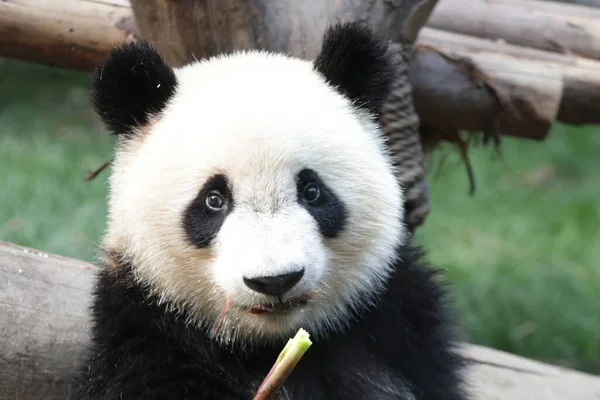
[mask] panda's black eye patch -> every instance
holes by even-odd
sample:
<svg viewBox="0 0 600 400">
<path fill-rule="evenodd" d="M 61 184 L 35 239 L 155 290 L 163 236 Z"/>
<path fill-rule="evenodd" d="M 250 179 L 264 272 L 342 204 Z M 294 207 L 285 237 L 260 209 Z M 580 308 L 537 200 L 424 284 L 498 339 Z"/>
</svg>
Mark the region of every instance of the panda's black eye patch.
<svg viewBox="0 0 600 400">
<path fill-rule="evenodd" d="M 299 172 L 296 178 L 298 201 L 309 213 L 316 221 L 319 227 L 320 232 L 324 237 L 331 238 L 338 236 L 345 226 L 347 215 L 345 206 L 330 188 L 325 184 L 314 170 L 306 168 Z"/>
<path fill-rule="evenodd" d="M 227 179 L 224 175 L 219 174 L 212 177 L 206 182 L 194 200 L 189 204 L 184 213 L 183 220 L 183 226 L 189 240 L 195 245 L 200 248 L 208 247 L 220 229 L 226 217 L 233 208 L 233 197 Z"/>
</svg>

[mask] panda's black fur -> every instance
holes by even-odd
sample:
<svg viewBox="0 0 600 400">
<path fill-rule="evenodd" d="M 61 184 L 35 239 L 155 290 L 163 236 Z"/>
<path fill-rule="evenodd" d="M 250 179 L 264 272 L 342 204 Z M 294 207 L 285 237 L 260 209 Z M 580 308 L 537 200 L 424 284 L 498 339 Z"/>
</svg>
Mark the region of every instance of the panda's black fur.
<svg viewBox="0 0 600 400">
<path fill-rule="evenodd" d="M 132 270 L 136 267 L 119 253 L 106 249 L 106 267 L 100 272 L 93 299 L 92 313 L 93 319 L 92 344 L 75 380 L 75 398 L 83 400 L 150 399 L 251 399 L 283 347 L 285 341 L 273 341 L 244 348 L 230 347 L 214 340 L 209 330 L 190 324 L 185 311 L 175 311 L 135 281 Z M 393 273 L 377 303 L 348 322 L 347 329 L 316 339 L 278 394 L 279 399 L 324 400 L 345 399 L 466 400 L 461 374 L 463 361 L 454 349 L 456 339 L 450 311 L 445 305 L 446 295 L 436 271 L 421 260 L 422 251 L 409 245 L 399 245 Z M 149 115 L 159 113 L 175 90 L 177 82 L 171 71 L 149 45 L 137 43 L 116 49 L 104 66 L 97 70 L 93 95 L 96 107 L 105 123 L 125 140 L 135 127 L 148 121 Z M 322 53 L 315 62 L 315 68 L 342 93 L 370 112 L 378 113 L 391 84 L 394 67 L 386 45 L 372 37 L 369 30 L 356 23 L 332 28 L 325 38 Z M 204 237 L 201 245 L 208 246 L 210 241 Z M 140 56 L 131 58 L 133 48 Z"/>
<path fill-rule="evenodd" d="M 437 271 L 421 262 L 421 250 L 408 246 L 399 248 L 395 271 L 378 305 L 352 321 L 349 330 L 329 337 L 326 341 L 314 343 L 299 363 L 282 390 L 280 398 L 325 400 L 346 399 L 401 399 L 454 400 L 465 399 L 460 376 L 463 361 L 452 349 L 455 337 L 448 324 L 452 319 L 445 305 L 445 293 L 436 276 Z M 129 265 L 123 264 L 119 268 L 103 271 L 100 275 L 94 298 L 93 315 L 94 319 L 93 342 L 89 364 L 82 369 L 78 399 L 251 399 L 285 343 L 274 343 L 267 347 L 254 348 L 252 352 L 232 352 L 229 348 L 217 346 L 208 332 L 187 326 L 184 316 L 169 311 L 133 281 Z M 120 263 L 118 255 L 112 255 L 113 262 Z"/>
<path fill-rule="evenodd" d="M 92 93 L 92 101 L 97 112 L 108 128 L 116 134 L 126 137 L 131 134 L 133 129 L 148 122 L 149 117 L 162 110 L 177 88 L 177 81 L 173 71 L 152 47 L 147 42 L 132 42 L 113 49 L 110 56 L 101 67 L 95 71 L 94 87 Z"/>
</svg>

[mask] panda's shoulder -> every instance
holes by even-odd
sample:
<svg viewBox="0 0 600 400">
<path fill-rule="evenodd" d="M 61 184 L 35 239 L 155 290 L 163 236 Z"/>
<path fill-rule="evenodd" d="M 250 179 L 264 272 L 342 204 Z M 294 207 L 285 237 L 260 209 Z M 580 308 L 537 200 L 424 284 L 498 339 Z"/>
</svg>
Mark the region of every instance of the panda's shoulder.
<svg viewBox="0 0 600 400">
<path fill-rule="evenodd" d="M 448 283 L 444 278 L 441 270 L 430 263 L 424 249 L 418 246 L 407 244 L 398 249 L 397 256 L 392 273 L 386 284 L 386 288 L 376 304 L 359 323 L 363 328 L 372 327 L 382 328 L 376 330 L 379 340 L 385 344 L 386 340 L 396 342 L 399 337 L 406 337 L 406 341 L 414 340 L 418 337 L 422 341 L 431 340 L 445 343 L 454 340 L 456 336 L 453 328 L 455 324 L 452 308 L 449 303 L 448 290 Z"/>
<path fill-rule="evenodd" d="M 94 368 L 82 368 L 74 379 L 82 398 L 88 398 L 83 393 L 87 391 L 90 395 L 98 391 L 110 390 L 154 398 L 185 398 L 190 393 L 212 397 L 216 390 L 221 398 L 235 398 L 235 391 L 226 388 L 243 387 L 242 380 L 233 372 L 242 370 L 241 365 L 231 370 L 232 362 L 226 363 L 216 356 L 218 349 L 207 338 L 202 329 L 190 327 L 185 315 L 169 307 L 134 278 L 131 268 L 126 262 L 118 265 L 105 266 L 99 270 L 96 278 L 91 309 L 94 322 L 92 334 L 94 339 L 86 354 L 87 364 Z M 139 393 L 140 388 L 145 388 L 145 393 Z M 95 371 L 92 376 L 88 371 Z"/>
<path fill-rule="evenodd" d="M 462 380 L 459 372 L 465 364 L 465 358 L 456 350 L 460 336 L 448 293 L 448 282 L 442 275 L 442 271 L 429 263 L 427 255 L 423 248 L 409 244 L 399 249 L 394 271 L 379 304 L 360 323 L 363 330 L 368 329 L 370 352 L 385 360 L 388 365 L 400 372 L 415 390 L 430 394 L 434 398 L 443 394 L 449 399 L 463 398 Z"/>
</svg>

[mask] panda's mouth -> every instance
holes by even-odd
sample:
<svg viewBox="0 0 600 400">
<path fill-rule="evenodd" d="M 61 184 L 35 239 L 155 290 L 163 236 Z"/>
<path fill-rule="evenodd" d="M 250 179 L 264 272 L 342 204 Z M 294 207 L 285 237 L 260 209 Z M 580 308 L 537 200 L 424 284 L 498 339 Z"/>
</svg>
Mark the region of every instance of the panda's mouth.
<svg viewBox="0 0 600 400">
<path fill-rule="evenodd" d="M 288 300 L 284 302 L 272 303 L 264 303 L 255 305 L 246 309 L 252 315 L 257 316 L 265 314 L 282 313 L 286 313 L 296 309 L 303 306 L 307 304 L 310 299 L 313 295 L 313 292 L 308 292 L 296 297 Z"/>
</svg>

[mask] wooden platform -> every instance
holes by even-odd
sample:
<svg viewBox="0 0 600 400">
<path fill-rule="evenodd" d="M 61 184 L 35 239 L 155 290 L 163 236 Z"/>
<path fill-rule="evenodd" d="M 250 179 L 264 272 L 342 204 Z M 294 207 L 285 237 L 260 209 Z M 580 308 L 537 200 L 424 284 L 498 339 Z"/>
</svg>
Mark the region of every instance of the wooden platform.
<svg viewBox="0 0 600 400">
<path fill-rule="evenodd" d="M 50 254 L 0 241 L 0 400 L 65 399 L 69 393 L 68 378 L 76 366 L 78 359 L 88 340 L 88 309 L 95 267 L 87 263 Z M 468 381 L 475 400 L 600 400 L 600 377 L 585 374 L 536 362 L 483 347 L 464 344 L 462 351 L 474 362 L 468 371 Z"/>
</svg>

